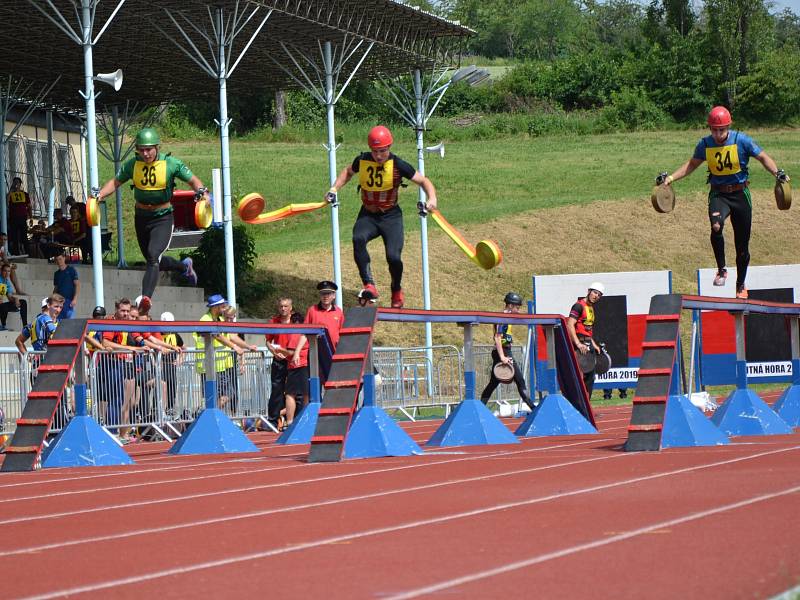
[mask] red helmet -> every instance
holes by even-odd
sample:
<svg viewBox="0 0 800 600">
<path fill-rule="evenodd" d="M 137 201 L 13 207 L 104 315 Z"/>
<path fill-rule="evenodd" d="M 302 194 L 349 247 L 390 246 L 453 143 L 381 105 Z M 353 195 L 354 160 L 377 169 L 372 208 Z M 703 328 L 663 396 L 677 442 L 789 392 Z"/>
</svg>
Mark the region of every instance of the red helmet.
<svg viewBox="0 0 800 600">
<path fill-rule="evenodd" d="M 715 106 L 708 114 L 707 122 L 710 127 L 725 127 L 731 125 L 732 121 L 731 115 L 727 108 L 723 106 Z"/>
<path fill-rule="evenodd" d="M 375 149 L 390 146 L 393 142 L 393 138 L 391 132 L 387 127 L 381 125 L 372 128 L 368 135 L 368 144 L 371 149 Z"/>
</svg>

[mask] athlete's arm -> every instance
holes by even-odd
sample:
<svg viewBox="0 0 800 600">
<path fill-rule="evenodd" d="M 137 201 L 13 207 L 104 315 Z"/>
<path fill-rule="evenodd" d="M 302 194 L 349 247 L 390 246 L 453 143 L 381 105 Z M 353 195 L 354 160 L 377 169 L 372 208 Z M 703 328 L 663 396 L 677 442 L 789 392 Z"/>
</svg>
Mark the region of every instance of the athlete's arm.
<svg viewBox="0 0 800 600">
<path fill-rule="evenodd" d="M 578 320 L 573 317 L 569 317 L 567 320 L 567 328 L 568 334 L 574 346 L 580 353 L 584 354 L 588 352 L 588 350 L 585 345 L 579 339 L 577 335 L 575 326 Z"/>
<path fill-rule="evenodd" d="M 108 196 L 114 192 L 118 188 L 124 183 L 119 180 L 114 178 L 103 185 L 100 190 L 97 196 L 98 201 Z"/>
<path fill-rule="evenodd" d="M 413 182 L 423 188 L 427 197 L 426 206 L 427 210 L 430 211 L 436 209 L 437 205 L 437 194 L 434 186 L 429 179 L 417 171 L 411 180 Z"/>
<path fill-rule="evenodd" d="M 337 191 L 341 188 L 348 183 L 355 173 L 353 170 L 351 165 L 349 165 L 343 169 L 336 179 L 331 187 L 331 191 Z M 325 199 L 327 202 L 327 193 Z"/>
<path fill-rule="evenodd" d="M 673 173 L 665 179 L 664 185 L 670 185 L 671 183 L 689 175 L 700 165 L 704 162 L 702 159 L 693 158 L 691 158 Z"/>
<path fill-rule="evenodd" d="M 766 152 L 762 151 L 761 153 L 755 156 L 756 160 L 757 160 L 763 165 L 766 170 L 774 176 L 776 176 L 778 171 L 778 167 L 774 161 Z"/>
<path fill-rule="evenodd" d="M 192 188 L 195 192 L 199 192 L 204 187 L 202 182 L 196 175 L 192 175 L 188 183 Z M 203 198 L 207 200 L 210 199 L 208 190 L 206 189 L 203 194 Z"/>
</svg>

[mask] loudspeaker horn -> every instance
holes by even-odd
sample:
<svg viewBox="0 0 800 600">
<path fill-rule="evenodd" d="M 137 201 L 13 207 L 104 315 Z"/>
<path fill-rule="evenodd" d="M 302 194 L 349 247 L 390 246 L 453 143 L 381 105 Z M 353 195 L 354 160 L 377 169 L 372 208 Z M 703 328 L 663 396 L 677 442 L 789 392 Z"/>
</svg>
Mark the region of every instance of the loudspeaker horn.
<svg viewBox="0 0 800 600">
<path fill-rule="evenodd" d="M 425 148 L 425 152 L 433 154 L 439 154 L 440 158 L 444 158 L 445 154 L 445 149 L 444 144 L 445 143 L 441 142 L 435 146 L 427 147 Z"/>
<path fill-rule="evenodd" d="M 119 69 L 114 72 L 110 73 L 100 73 L 94 77 L 95 80 L 100 81 L 108 85 L 113 87 L 115 91 L 120 91 L 123 81 L 123 73 L 121 69 Z"/>
</svg>

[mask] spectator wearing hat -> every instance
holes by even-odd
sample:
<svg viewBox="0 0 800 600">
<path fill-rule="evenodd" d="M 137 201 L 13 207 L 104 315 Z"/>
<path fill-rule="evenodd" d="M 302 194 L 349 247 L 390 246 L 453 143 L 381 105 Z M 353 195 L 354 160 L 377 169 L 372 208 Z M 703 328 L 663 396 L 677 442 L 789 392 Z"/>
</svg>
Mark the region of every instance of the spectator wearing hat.
<svg viewBox="0 0 800 600">
<path fill-rule="evenodd" d="M 497 364 L 502 363 L 512 367 L 514 372 L 513 379 L 516 385 L 521 399 L 533 410 L 534 404 L 529 396 L 522 372 L 519 366 L 512 358 L 512 347 L 513 343 L 512 330 L 512 325 L 508 323 L 495 325 L 494 340 L 495 347 L 491 354 L 493 363 L 489 382 L 481 394 L 481 400 L 485 405 L 500 382 L 494 373 L 494 368 Z M 513 314 L 519 314 L 523 302 L 521 296 L 514 292 L 508 292 L 504 298 L 504 313 Z"/>
<path fill-rule="evenodd" d="M 104 350 L 103 339 L 103 333 L 92 329 L 90 324 L 84 339 L 86 351 L 89 359 L 89 364 L 94 366 L 94 371 L 98 386 L 98 405 L 100 422 L 106 424 L 107 409 L 108 401 L 107 402 L 108 376 L 111 358 L 107 353 L 95 354 L 99 350 Z M 96 306 L 92 312 L 92 320 L 105 320 L 107 317 L 106 309 L 102 306 Z"/>
<path fill-rule="evenodd" d="M 233 355 L 229 352 L 217 352 L 215 362 L 215 369 L 217 376 L 217 391 L 219 408 L 224 408 L 229 404 L 233 391 L 234 382 L 230 380 L 231 374 L 235 376 Z M 214 294 L 208 298 L 207 305 L 208 311 L 200 318 L 201 322 L 209 321 L 214 322 L 223 321 L 223 312 L 228 303 L 226 299 L 220 294 Z M 203 335 L 194 332 L 195 346 L 198 351 L 196 368 L 201 377 L 203 388 L 205 388 L 206 375 L 204 350 L 205 346 L 205 339 Z M 226 347 L 236 353 L 240 359 L 245 351 L 222 334 L 213 334 L 212 338 L 215 351 Z"/>
<path fill-rule="evenodd" d="M 15 340 L 15 344 L 21 354 L 27 353 L 27 349 L 24 343 L 31 338 L 35 327 L 35 320 L 33 323 L 29 323 L 25 325 L 20 333 Z M 48 312 L 48 298 L 46 297 L 41 300 L 41 308 L 40 315 L 44 314 Z"/>
<path fill-rule="evenodd" d="M 77 270 L 72 266 L 67 264 L 66 257 L 63 252 L 55 257 L 57 268 L 53 276 L 53 282 L 54 286 L 53 293 L 57 293 L 64 297 L 64 302 L 62 312 L 59 316 L 59 320 L 71 318 L 74 313 L 74 309 L 77 303 L 80 293 L 81 284 Z"/>
<path fill-rule="evenodd" d="M 339 340 L 340 334 L 344 321 L 343 311 L 334 303 L 335 298 L 335 294 L 338 289 L 337 284 L 329 280 L 325 280 L 318 283 L 316 287 L 319 293 L 320 301 L 308 308 L 305 319 L 306 324 L 320 324 L 325 326 L 332 345 L 332 351 L 334 352 Z"/>
</svg>

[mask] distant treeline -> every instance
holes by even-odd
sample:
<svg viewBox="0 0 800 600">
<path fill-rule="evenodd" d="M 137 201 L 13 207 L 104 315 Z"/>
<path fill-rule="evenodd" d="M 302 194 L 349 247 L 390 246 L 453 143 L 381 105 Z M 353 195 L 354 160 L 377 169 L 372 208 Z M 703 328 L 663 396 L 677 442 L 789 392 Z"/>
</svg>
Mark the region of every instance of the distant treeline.
<svg viewBox="0 0 800 600">
<path fill-rule="evenodd" d="M 477 30 L 468 50 L 477 57 L 472 62 L 509 67 L 495 82 L 472 89 L 461 83 L 451 87 L 437 111 L 437 116 L 475 115 L 502 131 L 502 115 L 514 114 L 512 128 L 522 128 L 535 135 L 551 129 L 605 130 L 650 128 L 699 124 L 710 106 L 722 103 L 733 110 L 736 121 L 754 124 L 785 124 L 800 121 L 800 18 L 788 9 L 775 14 L 765 0 L 707 0 L 695 11 L 690 0 L 652 0 L 648 6 L 629 0 L 444 0 L 423 2 L 413 3 Z M 337 122 L 397 122 L 396 114 L 382 103 L 380 90 L 370 82 L 353 83 L 337 105 Z M 231 98 L 229 109 L 237 135 L 273 129 L 276 101 L 272 94 L 254 98 Z M 179 138 L 193 128 L 206 129 L 216 115 L 216 102 L 175 105 L 169 110 L 164 126 Z M 292 128 L 316 128 L 324 125 L 324 108 L 303 91 L 289 91 L 286 95 L 286 123 Z"/>
</svg>

